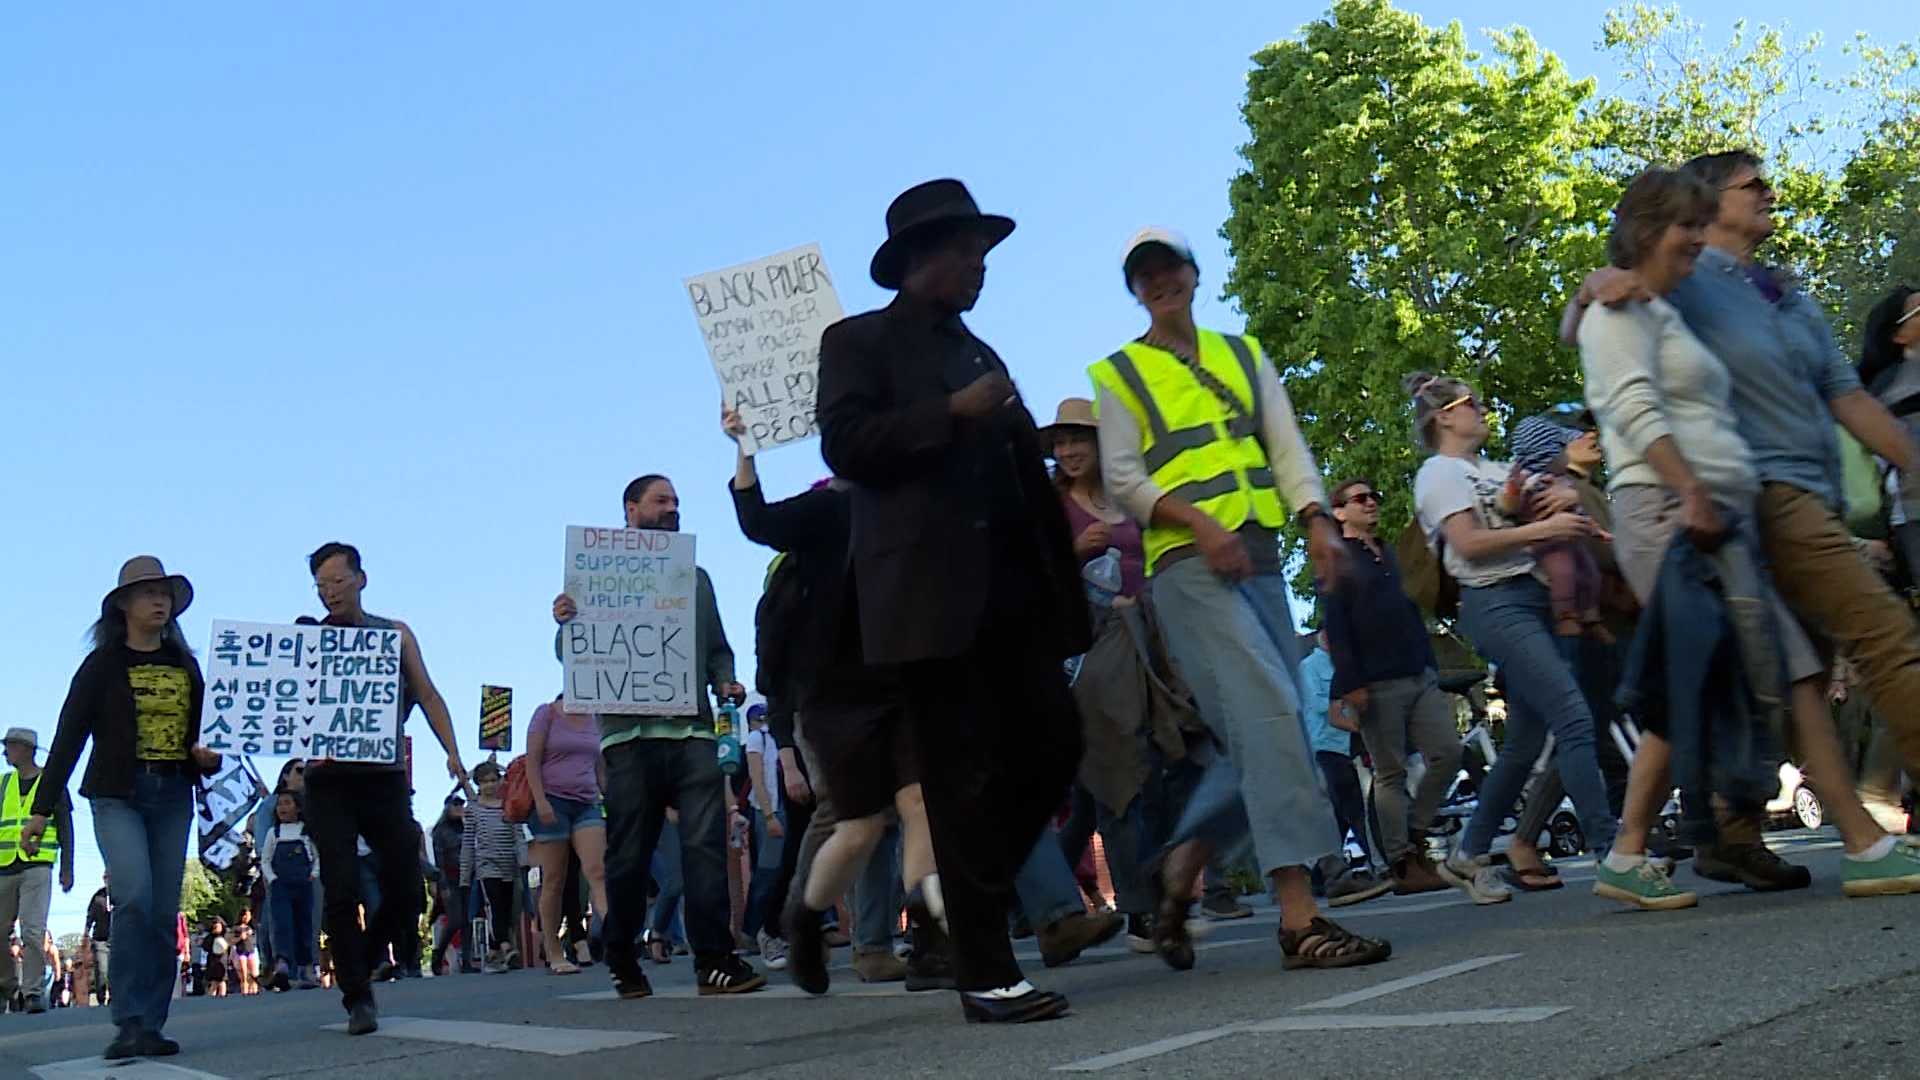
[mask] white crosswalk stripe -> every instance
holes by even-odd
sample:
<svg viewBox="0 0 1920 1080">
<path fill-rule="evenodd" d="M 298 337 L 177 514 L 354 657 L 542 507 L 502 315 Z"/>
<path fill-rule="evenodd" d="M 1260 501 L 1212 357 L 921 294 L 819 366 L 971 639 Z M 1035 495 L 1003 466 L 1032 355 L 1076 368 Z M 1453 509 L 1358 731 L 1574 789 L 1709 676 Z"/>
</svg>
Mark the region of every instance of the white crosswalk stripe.
<svg viewBox="0 0 1920 1080">
<path fill-rule="evenodd" d="M 30 1071 L 41 1080 L 226 1080 L 216 1074 L 146 1059 L 115 1063 L 96 1056 L 32 1066 Z"/>
<path fill-rule="evenodd" d="M 381 1017 L 377 1036 L 565 1056 L 602 1051 L 675 1038 L 671 1033 L 647 1031 L 570 1028 L 402 1017 Z M 345 1031 L 345 1024 L 327 1025 L 326 1030 Z"/>
</svg>

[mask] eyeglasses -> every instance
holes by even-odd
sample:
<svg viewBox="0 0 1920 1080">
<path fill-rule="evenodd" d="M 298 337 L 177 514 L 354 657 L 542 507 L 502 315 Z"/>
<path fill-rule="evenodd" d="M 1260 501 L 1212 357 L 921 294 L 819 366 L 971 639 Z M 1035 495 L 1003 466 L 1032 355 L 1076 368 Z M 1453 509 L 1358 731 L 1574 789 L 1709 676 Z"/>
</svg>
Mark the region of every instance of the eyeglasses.
<svg viewBox="0 0 1920 1080">
<path fill-rule="evenodd" d="M 1920 313 L 1920 305 L 1909 309 L 1894 321 L 1895 326 L 1902 325 Z"/>
<path fill-rule="evenodd" d="M 1377 506 L 1382 501 L 1378 492 L 1366 491 L 1349 494 L 1345 501 L 1349 505 L 1362 502 Z"/>
<path fill-rule="evenodd" d="M 1465 405 L 1478 411 L 1482 408 L 1474 395 L 1470 393 L 1461 396 L 1444 405 L 1437 411 L 1442 413 L 1447 412 L 1459 406 Z"/>
<path fill-rule="evenodd" d="M 1757 194 L 1765 194 L 1772 193 L 1774 189 L 1766 178 L 1759 176 L 1755 176 L 1743 182 L 1724 186 L 1721 190 L 1738 190 L 1747 191 Z"/>
</svg>

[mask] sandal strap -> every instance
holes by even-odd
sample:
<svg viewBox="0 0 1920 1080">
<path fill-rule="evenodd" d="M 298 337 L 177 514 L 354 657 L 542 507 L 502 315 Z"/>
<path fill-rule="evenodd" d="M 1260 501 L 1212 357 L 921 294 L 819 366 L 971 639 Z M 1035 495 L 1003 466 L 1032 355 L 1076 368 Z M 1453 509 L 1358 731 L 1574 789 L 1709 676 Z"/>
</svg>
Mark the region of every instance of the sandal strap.
<svg viewBox="0 0 1920 1080">
<path fill-rule="evenodd" d="M 1318 959 L 1329 959 L 1365 951 L 1374 947 L 1376 943 L 1353 933 L 1323 917 L 1316 917 L 1308 927 L 1301 930 L 1287 932 L 1288 941 L 1284 943 L 1294 955 Z"/>
</svg>

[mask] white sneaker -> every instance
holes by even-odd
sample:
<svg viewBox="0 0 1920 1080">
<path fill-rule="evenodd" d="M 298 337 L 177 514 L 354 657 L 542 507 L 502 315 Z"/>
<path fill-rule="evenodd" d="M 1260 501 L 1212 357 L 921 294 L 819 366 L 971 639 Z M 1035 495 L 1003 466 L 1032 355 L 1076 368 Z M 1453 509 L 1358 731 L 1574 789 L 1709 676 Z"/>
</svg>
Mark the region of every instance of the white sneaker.
<svg viewBox="0 0 1920 1080">
<path fill-rule="evenodd" d="M 1447 859 L 1436 867 L 1441 876 L 1456 887 L 1467 893 L 1476 904 L 1485 905 L 1507 902 L 1512 898 L 1512 889 L 1502 881 L 1487 855 L 1470 858 L 1457 849 Z"/>
<path fill-rule="evenodd" d="M 786 969 L 788 961 L 788 946 L 784 939 L 771 936 L 763 929 L 757 936 L 761 957 L 771 971 L 782 971 Z"/>
</svg>

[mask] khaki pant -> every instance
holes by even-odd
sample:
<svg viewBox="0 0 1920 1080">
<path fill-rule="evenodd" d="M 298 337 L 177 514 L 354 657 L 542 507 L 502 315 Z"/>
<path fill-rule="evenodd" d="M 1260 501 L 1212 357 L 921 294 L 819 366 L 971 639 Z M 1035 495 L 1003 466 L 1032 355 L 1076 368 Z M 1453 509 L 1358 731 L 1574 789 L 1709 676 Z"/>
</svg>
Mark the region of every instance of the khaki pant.
<svg viewBox="0 0 1920 1080">
<path fill-rule="evenodd" d="M 1856 550 L 1844 524 L 1818 496 L 1787 484 L 1767 483 L 1758 501 L 1758 522 L 1778 593 L 1797 617 L 1815 633 L 1827 639 L 1859 671 L 1865 695 L 1888 724 L 1909 772 L 1920 776 L 1920 630 L 1909 607 L 1894 595 L 1879 574 Z"/>
<path fill-rule="evenodd" d="M 43 987 L 46 958 L 44 947 L 52 888 L 52 864 L 34 863 L 17 873 L 0 875 L 0 926 L 11 928 L 18 917 L 21 954 L 17 985 L 13 983 L 14 968 L 10 963 L 0 964 L 0 1002 L 11 998 L 16 988 L 30 997 L 40 996 Z"/>
</svg>

